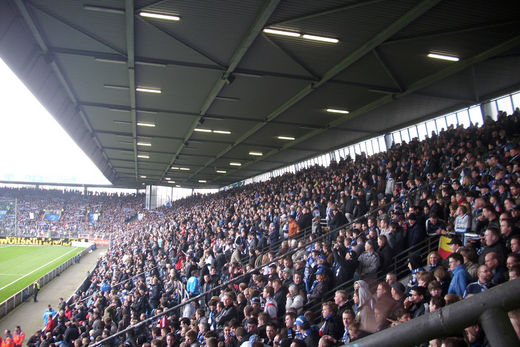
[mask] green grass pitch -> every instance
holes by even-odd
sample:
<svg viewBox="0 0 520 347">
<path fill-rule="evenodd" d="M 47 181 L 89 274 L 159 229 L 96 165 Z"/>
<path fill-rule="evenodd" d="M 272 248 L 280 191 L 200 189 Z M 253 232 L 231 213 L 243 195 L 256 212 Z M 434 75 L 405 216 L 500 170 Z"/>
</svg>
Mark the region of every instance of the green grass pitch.
<svg viewBox="0 0 520 347">
<path fill-rule="evenodd" d="M 2 245 L 0 248 L 0 303 L 4 301 L 36 280 L 73 257 L 80 252 L 84 248 L 60 246 L 32 246 Z"/>
</svg>

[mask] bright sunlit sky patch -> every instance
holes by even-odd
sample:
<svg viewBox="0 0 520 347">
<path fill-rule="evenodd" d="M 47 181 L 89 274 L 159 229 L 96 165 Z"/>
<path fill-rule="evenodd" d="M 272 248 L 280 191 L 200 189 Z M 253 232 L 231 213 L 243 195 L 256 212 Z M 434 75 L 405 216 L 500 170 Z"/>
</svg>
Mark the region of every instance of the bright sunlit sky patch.
<svg viewBox="0 0 520 347">
<path fill-rule="evenodd" d="M 56 121 L 1 59 L 0 60 L 0 180 L 64 183 L 99 184 L 111 184 L 100 171 Z"/>
</svg>

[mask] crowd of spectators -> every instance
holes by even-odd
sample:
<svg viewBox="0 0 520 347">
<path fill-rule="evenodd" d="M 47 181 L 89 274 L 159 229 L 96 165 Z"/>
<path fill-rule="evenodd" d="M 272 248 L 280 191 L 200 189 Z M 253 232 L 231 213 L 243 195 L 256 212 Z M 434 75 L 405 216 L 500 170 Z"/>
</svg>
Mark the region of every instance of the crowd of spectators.
<svg viewBox="0 0 520 347">
<path fill-rule="evenodd" d="M 112 244 L 92 274 L 89 287 L 75 295 L 69 303 L 61 301 L 52 329 L 45 329 L 29 338 L 29 346 L 46 347 L 57 343 L 79 347 L 98 343 L 104 346 L 318 346 L 341 345 L 414 318 L 488 289 L 503 282 L 516 279 L 520 271 L 520 253 L 518 229 L 520 222 L 520 148 L 517 142 L 520 131 L 520 115 L 517 110 L 512 116 L 501 115 L 497 122 L 487 119 L 482 127 L 450 128 L 423 141 L 395 144 L 386 152 L 367 157 L 363 155 L 334 162 L 327 168 L 317 166 L 270 180 L 203 197 L 189 197 L 145 214 L 144 218 L 113 229 Z M 413 251 L 426 238 L 449 235 L 452 254 L 445 260 L 435 251 L 423 259 Z M 409 249 L 410 278 L 406 285 L 388 270 L 395 254 Z M 485 345 L 486 337 L 480 326 L 475 324 L 451 339 L 451 343 Z M 328 298 L 327 293 L 351 279 L 356 280 L 353 293 L 339 288 Z M 320 316 L 307 309 L 316 304 L 321 306 Z M 517 317 L 511 313 L 514 325 L 519 334 Z M 311 231 L 309 238 L 300 238 L 306 229 Z M 441 345 L 441 340 L 429 341 L 432 346 Z M 378 281 L 379 274 L 386 274 L 385 281 Z M 332 232 L 322 228 L 322 219 Z"/>
<path fill-rule="evenodd" d="M 35 236 L 48 237 L 77 237 L 81 235 L 89 235 L 93 238 L 109 238 L 111 233 L 123 230 L 126 226 L 126 222 L 144 210 L 144 194 L 111 194 L 90 192 L 86 194 L 80 191 L 72 190 L 52 190 L 44 189 L 1 187 L 0 192 L 0 199 L 11 202 L 9 209 L 3 218 L 9 219 L 9 214 L 16 214 L 16 224 L 5 229 L 11 229 L 8 235 L 31 237 Z M 46 218 L 48 214 L 59 218 Z M 16 207 L 12 203 L 16 198 Z M 95 217 L 88 216 L 95 213 Z"/>
</svg>

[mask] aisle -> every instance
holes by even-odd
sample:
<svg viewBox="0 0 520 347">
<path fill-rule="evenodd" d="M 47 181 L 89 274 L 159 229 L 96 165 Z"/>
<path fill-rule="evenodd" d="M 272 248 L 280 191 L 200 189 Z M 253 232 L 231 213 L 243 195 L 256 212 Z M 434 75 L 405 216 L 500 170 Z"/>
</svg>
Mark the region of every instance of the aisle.
<svg viewBox="0 0 520 347">
<path fill-rule="evenodd" d="M 16 325 L 20 325 L 26 336 L 26 341 L 37 330 L 43 328 L 43 314 L 49 303 L 56 311 L 59 298 L 62 297 L 68 299 L 85 279 L 88 272 L 93 270 L 101 254 L 107 250 L 105 246 L 83 257 L 79 264 L 75 264 L 71 266 L 52 281 L 40 289 L 38 296 L 38 302 L 35 303 L 32 296 L 24 303 L 0 320 L 0 333 L 3 337 L 5 329 L 9 329 L 14 332 Z"/>
</svg>

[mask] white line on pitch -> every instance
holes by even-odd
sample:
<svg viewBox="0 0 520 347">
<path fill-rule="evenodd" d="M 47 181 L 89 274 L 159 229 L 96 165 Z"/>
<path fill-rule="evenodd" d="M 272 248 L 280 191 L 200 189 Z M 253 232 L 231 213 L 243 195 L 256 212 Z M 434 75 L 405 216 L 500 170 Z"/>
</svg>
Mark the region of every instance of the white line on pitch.
<svg viewBox="0 0 520 347">
<path fill-rule="evenodd" d="M 52 263 L 65 256 L 73 251 L 75 251 L 78 249 L 73 249 L 68 252 L 64 254 L 57 258 L 56 258 L 32 271 L 4 286 L 5 287 L 0 288 L 0 291 L 8 287 L 14 283 L 15 283 L 31 274 L 48 265 Z"/>
</svg>

